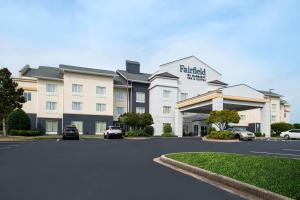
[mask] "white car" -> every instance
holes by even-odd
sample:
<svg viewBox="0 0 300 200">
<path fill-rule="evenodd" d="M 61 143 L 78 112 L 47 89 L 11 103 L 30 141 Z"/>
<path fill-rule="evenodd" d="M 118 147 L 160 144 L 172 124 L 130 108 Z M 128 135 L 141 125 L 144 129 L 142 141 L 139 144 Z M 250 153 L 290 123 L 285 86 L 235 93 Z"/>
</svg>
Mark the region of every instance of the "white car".
<svg viewBox="0 0 300 200">
<path fill-rule="evenodd" d="M 291 129 L 291 130 L 284 132 L 283 131 L 280 135 L 280 137 L 282 137 L 286 139 L 300 139 L 300 129 Z"/>
<path fill-rule="evenodd" d="M 122 138 L 122 131 L 119 126 L 109 126 L 107 130 L 104 133 L 104 137 L 105 139 L 116 138 Z"/>
<path fill-rule="evenodd" d="M 227 131 L 231 131 L 235 134 L 235 138 L 241 140 L 255 140 L 255 138 L 256 138 L 254 133 L 251 132 L 246 130 L 247 129 L 235 127 L 231 127 L 226 129 Z"/>
</svg>

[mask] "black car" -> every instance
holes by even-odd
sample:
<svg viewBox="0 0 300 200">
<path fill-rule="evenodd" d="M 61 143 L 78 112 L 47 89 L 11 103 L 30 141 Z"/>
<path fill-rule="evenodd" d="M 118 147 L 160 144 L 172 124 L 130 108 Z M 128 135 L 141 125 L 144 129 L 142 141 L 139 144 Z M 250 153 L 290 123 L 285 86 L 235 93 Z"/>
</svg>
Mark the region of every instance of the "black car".
<svg viewBox="0 0 300 200">
<path fill-rule="evenodd" d="M 79 133 L 77 128 L 75 128 L 77 127 L 73 125 L 69 125 L 65 127 L 63 131 L 63 139 L 74 139 L 79 140 Z"/>
</svg>

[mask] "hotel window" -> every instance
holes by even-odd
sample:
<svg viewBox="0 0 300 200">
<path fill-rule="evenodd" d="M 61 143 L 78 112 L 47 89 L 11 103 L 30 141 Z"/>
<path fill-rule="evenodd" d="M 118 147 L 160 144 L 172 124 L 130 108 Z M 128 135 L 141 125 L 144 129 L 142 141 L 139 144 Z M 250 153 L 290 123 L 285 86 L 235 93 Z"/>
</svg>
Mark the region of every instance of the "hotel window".
<svg viewBox="0 0 300 200">
<path fill-rule="evenodd" d="M 58 121 L 56 120 L 46 120 L 46 133 L 49 134 L 57 134 L 58 128 Z"/>
<path fill-rule="evenodd" d="M 284 118 L 288 117 L 287 116 L 287 113 L 285 111 L 284 113 Z"/>
<path fill-rule="evenodd" d="M 49 93 L 51 95 L 56 93 L 57 91 L 57 85 L 55 84 L 46 84 L 46 92 L 49 96 Z"/>
<path fill-rule="evenodd" d="M 106 87 L 98 86 L 96 86 L 96 95 L 99 96 L 106 96 Z"/>
<path fill-rule="evenodd" d="M 115 92 L 115 96 L 117 100 L 124 100 L 125 98 L 125 94 L 124 90 L 118 89 L 116 89 Z"/>
<path fill-rule="evenodd" d="M 163 97 L 166 98 L 170 98 L 171 94 L 171 91 L 167 90 L 163 90 Z"/>
<path fill-rule="evenodd" d="M 187 93 L 181 93 L 180 96 L 180 100 L 184 100 L 187 99 L 188 95 Z"/>
<path fill-rule="evenodd" d="M 145 113 L 145 107 L 136 107 L 136 113 L 142 114 Z"/>
<path fill-rule="evenodd" d="M 72 120 L 71 125 L 75 125 L 78 130 L 78 131 L 81 135 L 83 132 L 83 122 L 81 121 L 73 121 Z"/>
<path fill-rule="evenodd" d="M 55 102 L 47 101 L 46 104 L 46 110 L 49 111 L 56 111 L 57 107 L 57 102 Z"/>
<path fill-rule="evenodd" d="M 277 110 L 277 105 L 276 104 L 272 104 L 272 112 L 276 112 Z"/>
<path fill-rule="evenodd" d="M 241 116 L 240 114 L 240 120 L 242 121 L 246 121 L 246 115 L 242 114 Z"/>
<path fill-rule="evenodd" d="M 72 110 L 78 110 L 76 111 L 82 110 L 82 102 L 72 102 Z"/>
<path fill-rule="evenodd" d="M 25 100 L 26 102 L 31 101 L 31 92 L 24 92 L 23 94 L 25 98 Z"/>
<path fill-rule="evenodd" d="M 145 93 L 143 92 L 136 92 L 136 102 L 143 103 L 145 103 Z"/>
<path fill-rule="evenodd" d="M 72 84 L 72 93 L 77 94 L 82 94 L 83 90 L 83 85 L 79 84 Z"/>
<path fill-rule="evenodd" d="M 106 104 L 98 103 L 96 103 L 96 111 L 99 112 L 105 112 L 106 110 Z"/>
<path fill-rule="evenodd" d="M 171 112 L 171 106 L 163 106 L 163 114 L 170 114 Z"/>
<path fill-rule="evenodd" d="M 104 133 L 106 130 L 106 122 L 96 122 L 96 134 Z"/>
<path fill-rule="evenodd" d="M 117 115 L 121 115 L 125 113 L 125 111 L 124 107 L 116 107 L 116 113 Z"/>
<path fill-rule="evenodd" d="M 271 117 L 272 123 L 275 122 L 276 122 L 276 115 L 272 115 Z"/>
</svg>

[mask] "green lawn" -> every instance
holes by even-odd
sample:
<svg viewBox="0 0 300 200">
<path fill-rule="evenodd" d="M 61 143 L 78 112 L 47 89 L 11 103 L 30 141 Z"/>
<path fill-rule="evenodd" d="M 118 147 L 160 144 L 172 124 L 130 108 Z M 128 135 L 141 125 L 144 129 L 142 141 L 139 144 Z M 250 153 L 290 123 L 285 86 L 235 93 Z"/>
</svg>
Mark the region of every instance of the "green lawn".
<svg viewBox="0 0 300 200">
<path fill-rule="evenodd" d="M 248 183 L 285 196 L 296 199 L 300 199 L 300 160 L 274 157 L 250 155 L 219 153 L 204 152 L 202 153 L 179 153 L 167 155 L 167 157 L 216 173 L 244 182 Z"/>
</svg>

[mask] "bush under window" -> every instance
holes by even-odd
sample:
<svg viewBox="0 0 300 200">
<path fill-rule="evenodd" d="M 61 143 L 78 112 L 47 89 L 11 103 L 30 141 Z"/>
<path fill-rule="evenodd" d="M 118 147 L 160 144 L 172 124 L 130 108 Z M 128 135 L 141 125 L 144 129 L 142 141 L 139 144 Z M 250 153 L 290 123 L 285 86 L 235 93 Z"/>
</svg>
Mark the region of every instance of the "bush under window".
<svg viewBox="0 0 300 200">
<path fill-rule="evenodd" d="M 15 136 L 38 136 L 43 135 L 43 132 L 42 131 L 34 130 L 9 130 L 9 134 Z"/>
<path fill-rule="evenodd" d="M 7 121 L 6 119 L 7 125 L 7 130 L 30 130 L 31 126 L 30 118 L 28 116 L 22 109 L 17 109 L 13 111 L 7 116 Z"/>
<path fill-rule="evenodd" d="M 211 131 L 211 132 L 207 137 L 207 138 L 212 139 L 234 139 L 235 137 L 234 133 L 230 131 Z"/>
</svg>

